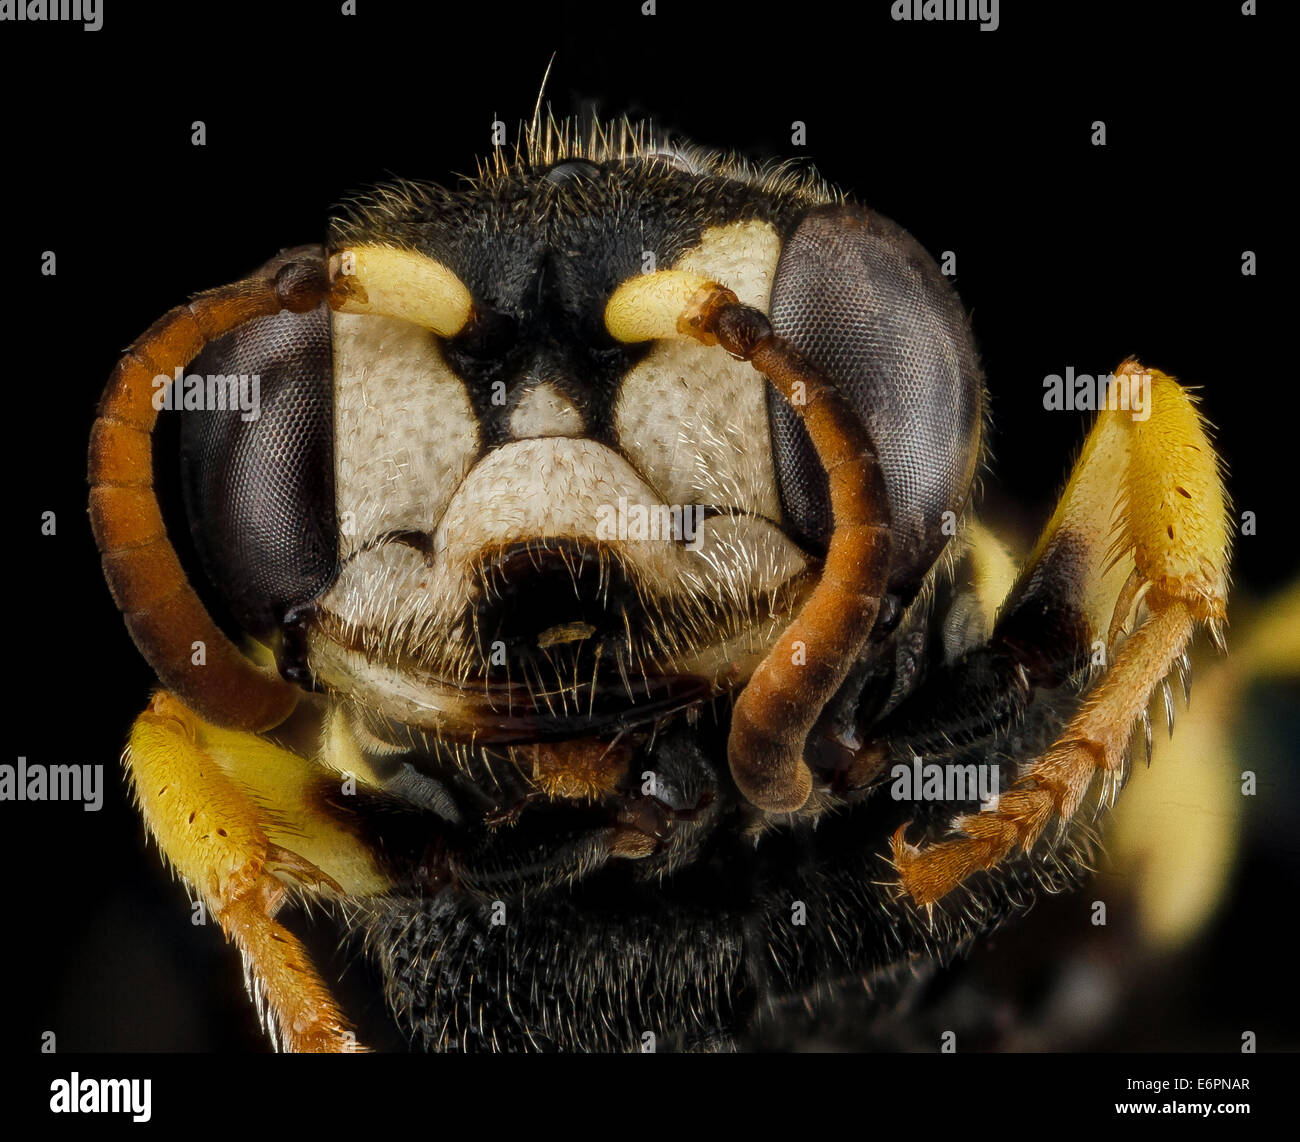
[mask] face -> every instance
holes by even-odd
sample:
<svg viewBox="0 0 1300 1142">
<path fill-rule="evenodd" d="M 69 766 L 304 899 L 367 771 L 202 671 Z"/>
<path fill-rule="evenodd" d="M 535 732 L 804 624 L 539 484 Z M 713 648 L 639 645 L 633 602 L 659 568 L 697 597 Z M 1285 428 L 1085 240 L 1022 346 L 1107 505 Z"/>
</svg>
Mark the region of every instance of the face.
<svg viewBox="0 0 1300 1142">
<path fill-rule="evenodd" d="M 186 370 L 201 377 L 256 378 L 256 410 L 244 415 L 198 410 L 181 418 L 180 478 L 203 602 L 267 648 L 298 693 L 295 714 L 269 733 L 276 744 L 362 783 L 340 816 L 383 868 L 385 893 L 352 903 L 403 1029 L 423 1044 L 625 1046 L 650 1026 L 686 1045 L 728 1042 L 767 1005 L 831 976 L 884 974 L 1005 911 L 1021 880 L 1056 875 L 1022 869 L 975 897 L 963 916 L 928 932 L 880 881 L 879 855 L 902 810 L 868 798 L 884 755 L 857 757 L 860 727 L 898 702 L 921 675 L 955 521 L 965 514 L 980 447 L 984 394 L 965 314 L 931 259 L 904 231 L 808 178 L 642 141 L 566 145 L 547 134 L 517 164 L 498 163 L 461 191 L 401 183 L 355 202 L 313 257 L 348 285 L 348 304 L 300 305 L 246 322 L 209 344 Z M 751 363 L 699 338 L 664 336 L 615 317 L 616 297 L 669 281 L 721 282 L 811 370 L 833 378 L 844 415 L 869 434 L 886 551 L 867 624 L 815 701 L 781 698 L 812 730 L 798 756 L 814 770 L 815 792 L 793 813 L 770 813 L 734 781 L 733 699 L 776 654 L 836 559 L 835 473 L 797 408 Z M 785 932 L 793 906 L 833 918 L 830 940 L 814 955 Z M 335 813 L 334 776 L 318 776 L 312 798 L 321 814 Z M 776 824 L 824 819 L 817 831 L 773 840 Z M 604 1011 L 579 1034 L 573 1012 Z"/>
<path fill-rule="evenodd" d="M 344 314 L 333 318 L 336 505 L 341 520 L 338 576 L 318 598 L 306 650 L 311 675 L 400 724 L 457 741 L 508 745 L 631 732 L 743 683 L 806 593 L 809 556 L 782 528 L 763 379 L 746 364 L 692 341 L 621 345 L 604 329 L 603 309 L 617 286 L 649 264 L 671 265 L 729 281 L 747 302 L 761 303 L 769 293 L 780 250 L 778 207 L 759 195 L 736 200 L 666 164 L 632 169 L 568 161 L 539 176 L 509 178 L 488 194 L 395 207 L 416 247 L 458 276 L 474 299 L 475 317 L 463 332 L 442 342 L 403 320 Z M 370 216 L 340 232 L 336 242 L 370 241 L 397 223 Z"/>
<path fill-rule="evenodd" d="M 410 729 L 445 742 L 507 746 L 636 732 L 743 685 L 803 601 L 830 532 L 826 482 L 797 419 L 752 366 L 692 340 L 620 343 L 605 329 L 604 309 L 621 282 L 667 267 L 726 282 L 742 302 L 766 311 L 780 270 L 773 321 L 823 355 L 832 353 L 803 288 L 835 227 L 807 216 L 832 196 L 812 180 L 754 176 L 703 157 L 671 151 L 624 161 L 569 159 L 496 175 L 466 193 L 408 186 L 373 197 L 333 228 L 331 248 L 395 243 L 448 270 L 472 298 L 473 318 L 447 339 L 402 318 L 323 311 L 265 319 L 211 350 L 196 372 L 259 373 L 264 414 L 254 423 L 195 417 L 186 422 L 187 500 L 206 566 L 245 627 L 280 638 L 281 669 L 336 696 L 352 728 L 403 745 Z M 896 529 L 906 540 L 890 585 L 909 602 L 939 551 L 933 519 L 963 507 L 977 451 L 980 393 L 962 320 L 941 281 L 900 241 L 888 281 L 923 283 L 944 321 L 927 374 L 946 373 L 930 408 L 952 397 L 951 414 L 936 428 L 922 416 L 880 449 L 896 474 Z M 867 419 L 889 428 L 899 413 L 876 401 L 872 359 L 853 345 L 857 404 Z"/>
</svg>

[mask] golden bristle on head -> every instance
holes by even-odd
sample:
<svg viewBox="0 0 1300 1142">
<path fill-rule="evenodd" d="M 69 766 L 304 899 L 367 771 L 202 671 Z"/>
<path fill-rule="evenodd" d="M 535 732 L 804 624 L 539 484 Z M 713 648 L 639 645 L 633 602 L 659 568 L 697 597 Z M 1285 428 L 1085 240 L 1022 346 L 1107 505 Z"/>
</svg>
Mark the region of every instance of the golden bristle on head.
<svg viewBox="0 0 1300 1142">
<path fill-rule="evenodd" d="M 460 174 L 460 186 L 454 190 L 434 182 L 400 179 L 369 187 L 342 200 L 330 237 L 335 245 L 378 238 L 399 245 L 412 244 L 414 236 L 405 229 L 433 215 L 455 214 L 467 197 L 516 197 L 521 186 L 544 177 L 557 165 L 574 162 L 639 166 L 643 190 L 659 175 L 740 182 L 762 194 L 814 204 L 843 203 L 846 195 L 823 180 L 807 162 L 788 159 L 756 162 L 734 152 L 721 152 L 680 139 L 649 121 L 627 117 L 603 119 L 593 114 L 558 118 L 549 110 L 517 125 L 512 143 L 503 143 L 476 157 L 474 174 Z M 581 179 L 550 186 L 565 200 L 584 201 L 588 191 Z"/>
<path fill-rule="evenodd" d="M 684 140 L 648 121 L 626 116 L 604 119 L 594 113 L 557 119 L 549 106 L 544 118 L 538 113 L 530 123 L 520 123 L 513 146 L 496 146 L 489 158 L 478 160 L 478 181 L 547 169 L 563 162 L 583 161 L 595 164 L 660 161 L 668 168 L 702 176 L 722 177 L 754 185 L 765 192 L 779 194 L 802 193 L 821 201 L 840 201 L 843 196 L 825 183 L 807 163 L 794 160 L 754 162 L 734 152 L 719 152 Z"/>
</svg>

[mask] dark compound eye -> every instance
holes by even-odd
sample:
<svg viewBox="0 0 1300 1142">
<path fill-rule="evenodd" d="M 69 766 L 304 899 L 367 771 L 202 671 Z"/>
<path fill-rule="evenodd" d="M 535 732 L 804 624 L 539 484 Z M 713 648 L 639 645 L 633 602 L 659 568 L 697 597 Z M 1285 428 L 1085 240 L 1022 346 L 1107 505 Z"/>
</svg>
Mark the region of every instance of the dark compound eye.
<svg viewBox="0 0 1300 1142">
<path fill-rule="evenodd" d="M 827 206 L 806 213 L 783 247 L 773 286 L 770 311 L 773 330 L 807 355 L 840 389 L 871 432 L 888 485 L 895 548 L 888 589 L 909 600 L 952 533 L 943 527 L 943 512 L 961 510 L 972 479 L 979 449 L 983 391 L 972 337 L 961 303 L 926 251 L 898 225 L 856 206 Z M 769 389 L 769 412 L 778 485 L 787 524 L 814 546 L 825 546 L 831 534 L 828 484 L 802 423 L 774 389 Z"/>
<path fill-rule="evenodd" d="M 305 314 L 284 313 L 252 321 L 209 345 L 187 368 L 187 376 L 247 378 L 239 382 L 244 393 L 256 396 L 254 417 L 249 409 L 192 408 L 181 412 L 181 470 L 184 499 L 196 550 L 207 574 L 227 602 L 235 619 L 250 633 L 266 633 L 280 624 L 288 611 L 313 599 L 334 578 L 337 556 L 337 528 L 333 466 L 333 388 L 330 310 L 322 307 Z"/>
</svg>

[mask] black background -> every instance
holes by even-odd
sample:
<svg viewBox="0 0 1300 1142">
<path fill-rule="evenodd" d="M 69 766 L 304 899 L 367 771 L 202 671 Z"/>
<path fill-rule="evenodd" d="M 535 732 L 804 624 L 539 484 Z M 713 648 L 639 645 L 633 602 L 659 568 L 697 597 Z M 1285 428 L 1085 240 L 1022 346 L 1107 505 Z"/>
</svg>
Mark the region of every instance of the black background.
<svg viewBox="0 0 1300 1142">
<path fill-rule="evenodd" d="M 3 136 L 10 530 L 8 758 L 106 764 L 106 807 L 96 814 L 68 804 L 0 804 L 5 896 L 6 1045 L 33 1052 L 43 1031 L 56 1031 L 60 1050 L 265 1049 L 241 987 L 237 957 L 212 928 L 192 928 L 182 888 L 168 879 L 124 795 L 115 758 L 153 682 L 108 598 L 85 520 L 85 448 L 96 399 L 120 351 L 153 320 L 194 291 L 239 278 L 281 248 L 321 239 L 333 203 L 389 175 L 448 182 L 488 151 L 490 123 L 530 118 L 545 66 L 556 53 L 547 98 L 559 116 L 595 105 L 603 114 L 645 116 L 697 142 L 758 157 L 796 157 L 912 231 L 931 252 L 957 252 L 956 286 L 972 314 L 994 404 L 993 463 L 985 482 L 988 511 L 1028 536 L 1045 520 L 1084 431 L 1083 417 L 1042 410 L 1042 377 L 1066 369 L 1107 373 L 1129 354 L 1203 388 L 1237 507 L 1259 513 L 1260 536 L 1239 541 L 1234 580 L 1247 596 L 1274 589 L 1296 573 L 1292 504 L 1294 381 L 1279 352 L 1285 272 L 1280 237 L 1281 152 L 1294 149 L 1293 130 L 1276 103 L 1284 79 L 1266 53 L 1282 30 L 1229 4 L 1001 4 L 1001 28 L 891 22 L 888 2 L 723 4 L 661 0 L 652 18 L 637 3 L 419 6 L 359 0 L 360 15 L 343 17 L 336 2 L 186 6 L 105 0 L 105 29 L 89 34 L 74 25 L 0 24 Z M 1290 995 L 1278 893 L 1294 893 L 1294 851 L 1253 856 L 1260 878 L 1238 883 L 1230 922 L 1179 992 L 1117 1017 L 1106 1046 L 1193 1047 L 1226 972 L 1261 1020 L 1281 1020 L 1275 996 Z M 1244 249 L 1258 252 L 1259 277 L 1240 274 Z M 40 512 L 58 513 L 57 536 L 40 536 Z M 40 275 L 42 251 L 58 254 L 57 277 Z M 792 121 L 807 123 L 807 147 L 791 146 Z M 190 145 L 192 121 L 207 123 L 207 146 Z M 1107 122 L 1107 146 L 1090 145 L 1096 119 Z"/>
</svg>

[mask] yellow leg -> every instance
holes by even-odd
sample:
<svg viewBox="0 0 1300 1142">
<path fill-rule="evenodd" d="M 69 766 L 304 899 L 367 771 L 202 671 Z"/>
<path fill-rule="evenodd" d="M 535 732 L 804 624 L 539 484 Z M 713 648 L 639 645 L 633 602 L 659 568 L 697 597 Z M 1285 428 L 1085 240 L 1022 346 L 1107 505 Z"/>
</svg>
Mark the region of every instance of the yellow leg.
<svg viewBox="0 0 1300 1142">
<path fill-rule="evenodd" d="M 1191 396 L 1170 377 L 1127 361 L 1114 381 L 1141 395 L 1140 378 L 1149 377 L 1149 418 L 1136 420 L 1130 406 L 1101 411 L 1052 521 L 1032 556 L 1027 574 L 1057 557 L 1052 569 L 1068 572 L 1082 612 L 1093 630 L 1107 632 L 1106 642 L 1116 644 L 1130 611 L 1144 597 L 1149 617 L 1116 651 L 1107 671 L 1055 744 L 1025 771 L 992 811 L 963 816 L 952 822 L 955 836 L 922 848 L 906 842 L 906 824 L 892 838 L 892 855 L 902 888 L 920 904 L 931 906 L 977 870 L 994 867 L 1018 848 L 1030 848 L 1053 818 L 1067 821 L 1079 809 L 1096 774 L 1105 774 L 1112 797 L 1135 722 L 1144 716 L 1154 692 L 1183 655 L 1198 622 L 1207 623 L 1217 643 L 1225 616 L 1229 539 L 1226 505 L 1217 459 Z"/>
<path fill-rule="evenodd" d="M 312 808 L 302 794 L 313 770 L 309 763 L 256 736 L 211 727 L 168 692 L 159 692 L 133 726 L 124 758 L 142 816 L 167 860 L 197 894 L 242 954 L 247 981 L 274 1043 L 288 1051 L 331 1052 L 359 1050 L 355 1036 L 298 940 L 273 918 L 290 891 L 350 893 L 382 890 L 384 881 L 365 849 L 345 829 Z M 320 865 L 300 854 L 308 850 Z M 293 838 L 293 850 L 280 842 Z"/>
</svg>

